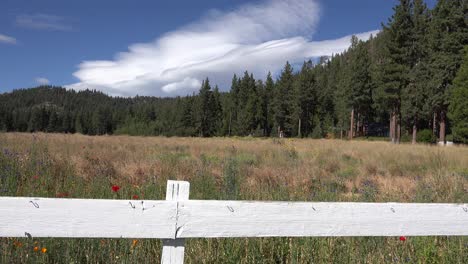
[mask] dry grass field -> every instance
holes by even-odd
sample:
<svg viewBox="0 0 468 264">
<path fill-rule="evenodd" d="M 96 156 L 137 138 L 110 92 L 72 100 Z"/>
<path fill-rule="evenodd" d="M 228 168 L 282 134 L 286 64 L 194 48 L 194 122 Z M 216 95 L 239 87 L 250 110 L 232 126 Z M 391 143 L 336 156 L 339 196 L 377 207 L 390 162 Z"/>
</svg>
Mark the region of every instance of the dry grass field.
<svg viewBox="0 0 468 264">
<path fill-rule="evenodd" d="M 435 202 L 468 203 L 468 147 L 443 147 L 420 145 L 394 145 L 384 142 L 294 139 L 222 138 L 179 138 L 108 136 L 95 137 L 79 135 L 0 133 L 0 196 L 24 196 L 129 199 L 164 199 L 167 179 L 187 180 L 191 183 L 190 199 L 330 201 L 403 202 Z M 404 263 L 468 263 L 468 239 L 464 237 L 407 237 L 406 242 L 396 238 L 320 238 L 196 239 L 188 240 L 186 251 L 186 263 L 381 263 L 385 262 Z M 27 239 L 0 238 L 0 263 L 30 262 L 57 263 L 135 263 L 158 262 L 161 252 L 161 242 L 154 240 L 109 239 Z M 114 185 L 121 187 L 117 192 L 111 191 Z M 41 252 L 42 247 L 47 249 L 46 253 Z"/>
</svg>

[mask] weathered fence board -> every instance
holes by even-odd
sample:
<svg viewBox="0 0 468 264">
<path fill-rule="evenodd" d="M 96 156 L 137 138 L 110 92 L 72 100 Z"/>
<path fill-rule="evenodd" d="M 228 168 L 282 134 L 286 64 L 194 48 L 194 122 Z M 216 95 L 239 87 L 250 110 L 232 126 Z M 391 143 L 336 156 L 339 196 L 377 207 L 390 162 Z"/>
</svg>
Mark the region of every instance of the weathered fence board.
<svg viewBox="0 0 468 264">
<path fill-rule="evenodd" d="M 30 198 L 16 197 L 0 197 L 0 237 L 21 237 L 29 234 L 34 237 L 91 237 L 114 238 L 122 237 L 135 238 L 175 238 L 175 223 L 177 206 L 176 202 L 164 201 L 140 201 L 116 200 L 68 199 Z"/>
<path fill-rule="evenodd" d="M 0 237 L 20 237 L 29 234 L 35 237 L 101 237 L 160 238 L 164 239 L 206 237 L 231 237 L 328 236 L 393 236 L 468 235 L 468 205 L 464 204 L 357 203 L 322 203 L 276 202 L 220 201 L 138 201 L 116 200 L 54 199 L 42 198 L 0 197 Z"/>
<path fill-rule="evenodd" d="M 176 239 L 167 239 L 163 240 L 163 250 L 161 260 L 161 264 L 183 264 L 184 260 L 184 256 L 185 248 L 184 244 L 185 242 L 183 238 L 178 238 Z M 167 185 L 166 194 L 166 200 L 175 201 L 189 200 L 189 190 L 190 186 L 189 182 L 179 181 L 168 181 Z M 177 234 L 177 217 L 173 228 Z"/>
<path fill-rule="evenodd" d="M 177 237 L 185 238 L 206 237 L 279 237 L 330 236 L 398 236 L 403 235 L 414 236 L 459 235 L 468 235 L 468 208 L 466 204 L 421 204 L 399 203 L 341 203 L 263 202 L 228 201 L 202 201 L 190 200 L 180 202 L 178 209 L 178 228 Z"/>
</svg>

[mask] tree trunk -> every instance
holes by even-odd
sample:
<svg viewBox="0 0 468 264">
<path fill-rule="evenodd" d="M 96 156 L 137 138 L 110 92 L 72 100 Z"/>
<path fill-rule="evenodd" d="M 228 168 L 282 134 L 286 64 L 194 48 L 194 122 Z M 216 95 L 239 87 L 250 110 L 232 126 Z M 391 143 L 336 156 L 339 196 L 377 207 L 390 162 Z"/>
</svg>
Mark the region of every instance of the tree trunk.
<svg viewBox="0 0 468 264">
<path fill-rule="evenodd" d="M 298 123 L 298 138 L 301 138 L 301 118 L 299 118 Z"/>
<path fill-rule="evenodd" d="M 366 127 L 367 126 L 363 125 L 362 130 L 362 135 L 365 137 L 367 137 L 367 132 Z"/>
<path fill-rule="evenodd" d="M 440 115 L 440 123 L 439 138 L 439 142 L 443 142 L 444 146 L 446 143 L 445 135 L 446 133 L 446 118 L 445 113 L 443 110 Z"/>
<path fill-rule="evenodd" d="M 417 139 L 417 130 L 416 119 L 413 124 L 412 139 L 412 144 L 416 144 L 417 140 L 416 137 Z"/>
<path fill-rule="evenodd" d="M 399 132 L 398 134 L 399 129 L 399 125 L 397 117 L 397 113 L 396 110 L 393 110 L 391 114 L 391 135 L 392 143 L 397 144 L 399 139 Z"/>
<path fill-rule="evenodd" d="M 391 135 L 392 143 L 397 144 L 400 142 L 401 129 L 400 118 L 399 118 L 396 110 L 393 110 L 391 114 L 391 122 L 390 127 L 391 125 L 390 131 Z"/>
<path fill-rule="evenodd" d="M 399 144 L 401 140 L 401 120 L 400 115 L 395 114 L 395 123 L 397 124 L 396 129 L 397 129 L 396 132 L 396 143 Z"/>
<path fill-rule="evenodd" d="M 389 136 L 392 143 L 394 143 L 394 121 L 393 116 L 394 118 L 394 113 L 392 112 L 390 116 L 389 132 Z"/>
<path fill-rule="evenodd" d="M 343 138 L 343 131 L 344 130 L 340 129 L 340 140 L 344 139 Z"/>
<path fill-rule="evenodd" d="M 433 114 L 433 122 L 432 126 L 433 130 L 433 135 L 436 135 L 436 116 L 437 118 L 436 113 L 435 111 Z"/>
<path fill-rule="evenodd" d="M 350 123 L 350 128 L 349 139 L 352 140 L 354 135 L 354 107 L 351 112 Z"/>
</svg>

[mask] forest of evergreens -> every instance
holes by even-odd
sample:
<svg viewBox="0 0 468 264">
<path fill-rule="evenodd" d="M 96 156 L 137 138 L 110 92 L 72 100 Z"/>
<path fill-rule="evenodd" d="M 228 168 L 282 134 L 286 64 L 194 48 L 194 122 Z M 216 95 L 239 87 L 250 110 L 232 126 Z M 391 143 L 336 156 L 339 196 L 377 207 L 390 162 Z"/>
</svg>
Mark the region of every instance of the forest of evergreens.
<svg viewBox="0 0 468 264">
<path fill-rule="evenodd" d="M 462 143 L 468 143 L 468 0 L 439 0 L 433 10 L 428 9 L 423 0 L 400 0 L 388 22 L 383 24 L 381 32 L 367 41 L 361 41 L 353 36 L 350 48 L 341 54 L 306 62 L 296 70 L 288 62 L 276 79 L 272 76 L 254 76 L 247 71 L 241 76 L 234 75 L 229 92 L 222 92 L 206 78 L 198 94 L 184 97 L 162 98 L 137 96 L 132 98 L 111 97 L 97 91 L 74 91 L 59 87 L 47 86 L 16 90 L 10 93 L 0 94 L 0 131 L 84 133 L 91 135 L 114 134 L 179 136 L 272 136 L 321 138 L 326 137 L 350 138 L 364 136 L 375 136 L 388 137 L 395 143 L 406 140 L 421 141 L 447 141 L 446 135 L 451 135 L 451 140 Z"/>
</svg>

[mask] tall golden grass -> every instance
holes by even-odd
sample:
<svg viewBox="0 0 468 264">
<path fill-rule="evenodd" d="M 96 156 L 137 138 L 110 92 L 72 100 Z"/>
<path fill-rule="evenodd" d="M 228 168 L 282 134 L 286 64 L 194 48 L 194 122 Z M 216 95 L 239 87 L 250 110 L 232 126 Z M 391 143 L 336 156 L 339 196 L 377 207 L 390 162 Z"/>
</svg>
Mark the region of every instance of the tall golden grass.
<svg viewBox="0 0 468 264">
<path fill-rule="evenodd" d="M 168 179 L 192 181 L 199 177 L 201 168 L 212 177 L 220 186 L 223 180 L 223 173 L 228 159 L 234 157 L 237 161 L 242 180 L 239 188 L 244 198 L 257 199 L 269 199 L 273 197 L 261 197 L 262 189 L 275 187 L 284 188 L 292 200 L 314 200 L 312 193 L 321 191 L 319 182 L 339 182 L 340 193 L 335 197 L 341 201 L 362 199 L 362 188 L 370 186 L 376 189 L 375 201 L 397 201 L 408 202 L 417 200 L 418 188 L 422 184 L 436 192 L 432 202 L 467 202 L 467 196 L 457 196 L 457 191 L 466 194 L 468 190 L 468 147 L 444 147 L 425 145 L 393 144 L 381 142 L 294 139 L 218 138 L 178 138 L 111 136 L 94 137 L 81 135 L 0 133 L 1 146 L 24 154 L 32 144 L 44 145 L 55 162 L 68 164 L 75 168 L 77 177 L 89 179 L 105 176 L 111 178 L 117 183 L 121 181 L 138 185 L 145 184 L 155 179 L 163 183 Z"/>
</svg>

